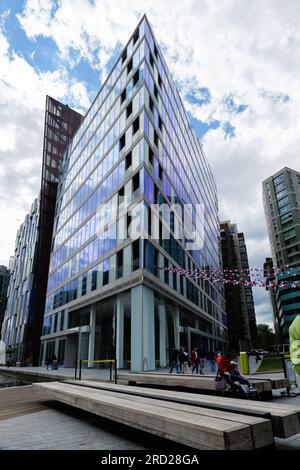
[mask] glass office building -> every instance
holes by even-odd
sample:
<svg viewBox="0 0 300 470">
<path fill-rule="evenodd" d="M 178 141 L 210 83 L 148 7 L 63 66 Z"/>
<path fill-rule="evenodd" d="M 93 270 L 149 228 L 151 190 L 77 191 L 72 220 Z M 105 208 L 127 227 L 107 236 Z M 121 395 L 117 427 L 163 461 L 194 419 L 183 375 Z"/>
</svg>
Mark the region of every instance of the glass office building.
<svg viewBox="0 0 300 470">
<path fill-rule="evenodd" d="M 8 296 L 6 309 L 2 326 L 1 340 L 14 351 L 11 357 L 13 360 L 23 362 L 32 350 L 32 338 L 29 333 L 33 320 L 30 314 L 32 304 L 34 299 L 33 292 L 33 282 L 38 236 L 39 206 L 39 200 L 35 199 L 29 211 L 17 232 L 14 255 L 10 262 L 10 278 L 7 295 Z"/>
<path fill-rule="evenodd" d="M 119 368 L 129 368 L 134 371 L 150 370 L 167 365 L 170 348 L 184 346 L 190 349 L 201 344 L 208 350 L 224 349 L 228 341 L 223 287 L 209 282 L 180 275 L 177 269 L 220 268 L 217 191 L 214 179 L 200 144 L 192 128 L 180 97 L 146 17 L 143 17 L 110 73 L 64 155 L 58 191 L 42 338 L 41 363 L 48 357 L 56 354 L 61 365 L 73 367 L 76 359 L 101 360 L 117 357 Z M 189 249 L 187 233 L 179 237 L 174 232 L 180 222 L 176 211 L 170 210 L 170 237 L 164 237 L 165 220 L 160 213 L 152 213 L 153 204 L 182 207 L 188 204 L 193 208 L 181 223 L 189 232 L 196 231 L 196 205 L 201 204 L 204 242 L 199 249 Z M 137 236 L 133 236 L 132 227 L 136 221 L 135 212 L 136 207 L 142 208 Z"/>
<path fill-rule="evenodd" d="M 270 293 L 276 297 L 277 307 L 273 312 L 275 317 L 275 329 L 279 331 L 280 339 L 282 343 L 289 343 L 289 327 L 293 320 L 300 312 L 300 291 L 298 287 L 300 280 L 300 173 L 292 169 L 285 167 L 263 182 L 263 200 L 274 266 L 279 271 L 275 271 L 277 286 L 275 292 Z M 273 278 L 274 273 L 271 268 L 267 276 Z"/>
<path fill-rule="evenodd" d="M 1 334 L 1 329 L 4 318 L 5 311 L 7 303 L 7 294 L 10 277 L 10 271 L 6 266 L 2 265 L 0 265 L 0 332 Z M 0 337 L 1 339 L 1 335 L 0 333 Z"/>
</svg>

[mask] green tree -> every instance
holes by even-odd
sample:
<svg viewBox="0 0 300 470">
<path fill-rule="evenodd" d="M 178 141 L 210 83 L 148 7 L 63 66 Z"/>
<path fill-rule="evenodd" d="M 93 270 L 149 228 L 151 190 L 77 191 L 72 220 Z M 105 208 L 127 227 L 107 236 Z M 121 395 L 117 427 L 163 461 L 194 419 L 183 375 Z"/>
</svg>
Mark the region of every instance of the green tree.
<svg viewBox="0 0 300 470">
<path fill-rule="evenodd" d="M 275 334 L 271 328 L 266 324 L 258 324 L 257 327 L 257 341 L 259 345 L 262 349 L 267 348 L 274 345 L 276 341 L 276 337 Z"/>
</svg>

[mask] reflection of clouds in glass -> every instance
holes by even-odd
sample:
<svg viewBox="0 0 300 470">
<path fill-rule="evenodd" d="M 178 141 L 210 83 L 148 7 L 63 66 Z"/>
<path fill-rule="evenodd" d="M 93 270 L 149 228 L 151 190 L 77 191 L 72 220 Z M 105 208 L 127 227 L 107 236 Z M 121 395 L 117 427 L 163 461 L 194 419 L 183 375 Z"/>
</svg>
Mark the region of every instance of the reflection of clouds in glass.
<svg viewBox="0 0 300 470">
<path fill-rule="evenodd" d="M 6 345 L 4 341 L 0 341 L 0 364 L 5 362 L 5 357 Z"/>
</svg>

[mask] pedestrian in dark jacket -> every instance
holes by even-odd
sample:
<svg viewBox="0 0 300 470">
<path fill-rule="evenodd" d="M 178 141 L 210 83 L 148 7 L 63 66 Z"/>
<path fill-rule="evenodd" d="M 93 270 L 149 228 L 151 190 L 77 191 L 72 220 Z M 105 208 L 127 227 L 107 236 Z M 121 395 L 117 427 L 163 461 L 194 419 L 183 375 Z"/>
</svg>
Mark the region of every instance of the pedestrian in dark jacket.
<svg viewBox="0 0 300 470">
<path fill-rule="evenodd" d="M 188 374 L 189 370 L 188 368 L 189 356 L 187 350 L 183 347 L 181 347 L 179 353 L 179 359 L 180 369 L 180 373 L 184 374 L 185 370 Z"/>
<path fill-rule="evenodd" d="M 196 371 L 197 375 L 198 374 L 199 368 L 199 360 L 197 350 L 197 348 L 194 348 L 191 354 L 191 359 L 192 371 L 192 375 L 196 369 Z"/>
<path fill-rule="evenodd" d="M 199 348 L 197 349 L 199 361 L 199 369 L 200 374 L 204 374 L 204 370 L 206 357 L 206 352 L 203 346 L 199 346 Z"/>
<path fill-rule="evenodd" d="M 175 348 L 173 348 L 172 347 L 170 356 L 171 366 L 170 373 L 172 373 L 175 366 L 177 374 L 179 374 L 179 366 L 178 362 L 179 358 L 179 350 Z"/>
<path fill-rule="evenodd" d="M 256 359 L 256 363 L 258 363 L 261 358 L 257 350 L 255 354 Z"/>
<path fill-rule="evenodd" d="M 46 368 L 48 371 L 50 364 L 51 366 L 51 360 L 50 356 L 47 356 L 45 363 Z"/>
<path fill-rule="evenodd" d="M 58 361 L 56 355 L 54 355 L 52 361 L 52 370 L 57 370 L 58 368 Z"/>
</svg>

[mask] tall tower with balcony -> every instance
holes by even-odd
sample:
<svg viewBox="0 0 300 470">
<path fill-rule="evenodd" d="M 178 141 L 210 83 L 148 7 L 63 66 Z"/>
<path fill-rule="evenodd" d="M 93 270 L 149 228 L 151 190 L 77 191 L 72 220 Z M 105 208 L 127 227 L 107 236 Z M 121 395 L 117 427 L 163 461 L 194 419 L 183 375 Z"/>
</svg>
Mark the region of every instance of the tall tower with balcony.
<svg viewBox="0 0 300 470">
<path fill-rule="evenodd" d="M 289 339 L 288 329 L 295 316 L 300 313 L 300 290 L 298 287 L 300 280 L 300 173 L 289 168 L 285 167 L 272 176 L 266 179 L 263 183 L 263 197 L 264 207 L 271 247 L 274 270 L 271 274 L 276 277 L 277 285 L 274 293 L 277 303 L 277 307 L 274 313 L 278 327 L 281 340 L 282 343 L 288 343 Z"/>
</svg>

